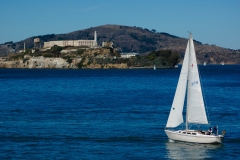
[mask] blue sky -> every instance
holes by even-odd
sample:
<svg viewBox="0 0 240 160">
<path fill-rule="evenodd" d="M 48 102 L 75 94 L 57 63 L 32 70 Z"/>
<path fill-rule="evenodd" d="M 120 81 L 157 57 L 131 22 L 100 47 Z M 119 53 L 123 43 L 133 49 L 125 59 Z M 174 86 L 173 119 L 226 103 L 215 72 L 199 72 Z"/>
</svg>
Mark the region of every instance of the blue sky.
<svg viewBox="0 0 240 160">
<path fill-rule="evenodd" d="M 131 26 L 135 26 L 150 29 L 154 29 L 158 32 L 166 32 L 173 35 L 186 38 L 188 37 L 188 31 L 193 32 L 193 38 L 205 44 L 212 44 L 226 48 L 236 49 L 240 49 L 240 0 L 159 0 L 66 0 L 6 0 L 0 0 L 0 44 L 10 41 L 16 42 L 34 36 L 49 34 L 61 34 L 107 24 L 113 24 Z"/>
</svg>

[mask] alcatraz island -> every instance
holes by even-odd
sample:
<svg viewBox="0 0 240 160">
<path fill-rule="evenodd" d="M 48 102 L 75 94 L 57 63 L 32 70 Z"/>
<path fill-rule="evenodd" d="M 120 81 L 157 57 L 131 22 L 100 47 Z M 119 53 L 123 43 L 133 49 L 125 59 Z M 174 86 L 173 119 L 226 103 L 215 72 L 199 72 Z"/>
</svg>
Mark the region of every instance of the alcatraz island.
<svg viewBox="0 0 240 160">
<path fill-rule="evenodd" d="M 35 36 L 16 42 L 7 42 L 0 45 L 0 68 L 80 68 L 84 69 L 113 68 L 153 68 L 154 65 L 158 68 L 170 68 L 181 62 L 183 59 L 187 43 L 187 39 L 183 38 L 163 32 L 158 32 L 154 29 L 149 30 L 149 29 L 133 26 L 115 25 L 108 24 L 104 25 L 98 26 L 62 34 L 51 34 Z M 194 39 L 194 43 L 197 57 L 198 64 L 240 64 L 240 49 L 236 50 L 220 47 L 215 44 L 204 44 Z"/>
<path fill-rule="evenodd" d="M 135 52 L 126 52 L 122 53 L 119 51 L 119 47 L 114 46 L 113 42 L 102 42 L 102 46 L 98 45 L 97 38 L 97 32 L 95 31 L 93 40 L 63 40 L 44 42 L 44 46 L 41 48 L 40 38 L 34 38 L 34 44 L 33 48 L 26 48 L 24 42 L 24 48 L 17 53 L 12 53 L 5 57 L 0 58 L 0 68 L 70 68 L 93 69 L 118 69 L 141 68 L 153 68 L 153 66 L 160 68 L 172 68 L 179 62 L 180 58 L 179 54 L 170 50 L 164 50 L 152 51 L 145 55 L 141 55 Z"/>
</svg>

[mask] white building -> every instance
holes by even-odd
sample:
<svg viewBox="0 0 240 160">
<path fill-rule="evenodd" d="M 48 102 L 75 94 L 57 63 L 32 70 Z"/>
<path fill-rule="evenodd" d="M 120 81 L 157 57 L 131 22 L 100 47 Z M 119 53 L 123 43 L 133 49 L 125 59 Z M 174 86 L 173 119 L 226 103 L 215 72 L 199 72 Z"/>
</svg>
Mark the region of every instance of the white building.
<svg viewBox="0 0 240 160">
<path fill-rule="evenodd" d="M 140 54 L 133 52 L 129 52 L 131 53 L 120 53 L 122 59 L 123 58 L 128 58 L 133 57 L 138 55 Z"/>
<path fill-rule="evenodd" d="M 102 47 L 109 47 L 113 48 L 113 42 L 102 42 Z"/>
<path fill-rule="evenodd" d="M 54 46 L 55 45 L 63 47 L 68 46 L 87 46 L 93 48 L 93 47 L 97 47 L 97 34 L 95 30 L 94 36 L 94 40 L 68 40 L 58 41 L 54 41 L 44 42 L 44 47 L 42 48 L 50 48 Z"/>
</svg>

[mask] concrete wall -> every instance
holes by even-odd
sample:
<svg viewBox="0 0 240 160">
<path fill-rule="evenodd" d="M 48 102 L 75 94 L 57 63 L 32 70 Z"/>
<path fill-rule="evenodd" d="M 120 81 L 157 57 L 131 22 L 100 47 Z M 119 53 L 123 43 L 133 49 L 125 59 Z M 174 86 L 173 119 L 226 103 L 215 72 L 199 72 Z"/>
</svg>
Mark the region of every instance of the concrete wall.
<svg viewBox="0 0 240 160">
<path fill-rule="evenodd" d="M 44 42 L 44 47 L 42 48 L 50 48 L 55 45 L 62 46 L 60 47 L 69 46 L 87 46 L 92 48 L 93 47 L 97 47 L 97 34 L 95 30 L 94 36 L 94 40 L 68 40 L 58 41 L 54 41 Z"/>
<path fill-rule="evenodd" d="M 55 45 L 62 46 L 60 47 L 69 46 L 84 46 L 93 47 L 97 47 L 97 42 L 93 40 L 67 40 L 63 41 L 56 41 L 44 42 L 44 48 L 50 48 Z"/>
</svg>

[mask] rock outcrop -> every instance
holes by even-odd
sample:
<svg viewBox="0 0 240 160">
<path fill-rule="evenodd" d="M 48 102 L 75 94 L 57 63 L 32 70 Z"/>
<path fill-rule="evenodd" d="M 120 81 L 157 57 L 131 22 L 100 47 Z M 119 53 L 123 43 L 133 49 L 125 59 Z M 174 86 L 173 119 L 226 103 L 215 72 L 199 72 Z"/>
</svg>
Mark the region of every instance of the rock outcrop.
<svg viewBox="0 0 240 160">
<path fill-rule="evenodd" d="M 74 58 L 72 59 L 72 63 L 68 63 L 65 59 L 61 58 L 46 58 L 42 56 L 38 57 L 26 57 L 22 60 L 14 60 L 0 59 L 0 68 L 78 68 L 77 65 L 81 60 L 81 58 Z"/>
</svg>

